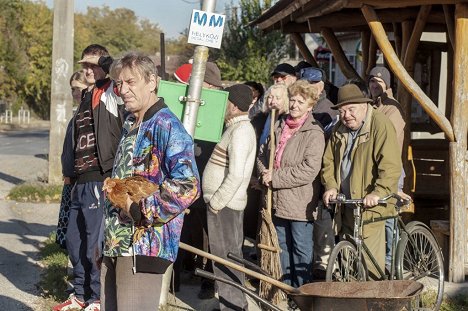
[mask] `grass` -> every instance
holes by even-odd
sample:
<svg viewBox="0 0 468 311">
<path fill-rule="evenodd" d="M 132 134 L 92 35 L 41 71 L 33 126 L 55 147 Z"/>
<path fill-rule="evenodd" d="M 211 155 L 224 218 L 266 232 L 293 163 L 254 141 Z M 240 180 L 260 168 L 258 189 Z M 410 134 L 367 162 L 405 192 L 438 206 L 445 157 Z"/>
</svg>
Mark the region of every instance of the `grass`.
<svg viewBox="0 0 468 311">
<path fill-rule="evenodd" d="M 8 195 L 8 199 L 22 202 L 43 203 L 41 202 L 50 203 L 56 203 L 60 202 L 61 198 L 62 189 L 63 185 L 51 185 L 43 183 L 25 183 L 16 186 L 12 189 Z"/>
<path fill-rule="evenodd" d="M 55 243 L 55 232 L 52 232 L 47 240 L 45 241 L 43 246 L 40 251 L 40 260 L 44 268 L 39 286 L 44 299 L 41 310 L 51 310 L 52 307 L 60 302 L 64 301 L 69 296 L 66 292 L 67 286 L 67 271 L 68 257 L 66 251 L 60 248 L 58 244 Z"/>
</svg>

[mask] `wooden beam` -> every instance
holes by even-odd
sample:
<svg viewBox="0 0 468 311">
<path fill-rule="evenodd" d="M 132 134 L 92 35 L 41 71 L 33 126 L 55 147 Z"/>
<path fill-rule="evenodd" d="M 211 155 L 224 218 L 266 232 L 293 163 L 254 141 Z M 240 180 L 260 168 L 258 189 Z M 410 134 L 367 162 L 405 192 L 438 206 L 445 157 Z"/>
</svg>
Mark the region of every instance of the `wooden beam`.
<svg viewBox="0 0 468 311">
<path fill-rule="evenodd" d="M 371 37 L 371 35 L 369 31 L 364 31 L 362 32 L 361 33 L 361 44 L 362 56 L 362 60 L 361 65 L 362 63 L 361 74 L 362 78 L 365 79 L 367 78 L 367 71 L 369 60 L 369 49 Z"/>
<path fill-rule="evenodd" d="M 299 23 L 305 22 L 310 19 L 312 22 L 312 26 L 315 30 L 323 27 L 336 28 L 349 27 L 362 25 L 367 27 L 367 23 L 360 11 L 347 9 L 341 11 L 330 13 L 331 14 L 312 17 L 306 12 L 301 15 L 294 18 L 294 22 Z M 412 8 L 390 9 L 378 10 L 379 18 L 383 24 L 388 24 L 401 22 L 407 20 L 415 20 L 419 11 L 417 7 Z M 428 19 L 432 23 L 445 25 L 445 18 L 443 13 L 438 11 L 433 11 Z"/>
<path fill-rule="evenodd" d="M 344 75 L 347 79 L 356 78 L 362 80 L 358 73 L 356 72 L 355 68 L 351 65 L 344 52 L 338 40 L 333 32 L 330 28 L 324 28 L 320 31 L 325 40 L 341 70 Z"/>
<path fill-rule="evenodd" d="M 468 123 L 468 80 L 466 76 L 468 69 L 468 4 L 456 4 L 455 15 L 455 41 L 453 99 L 453 104 L 452 119 L 455 141 L 450 144 L 450 152 L 449 156 L 450 162 L 451 193 L 450 226 L 450 254 L 449 281 L 456 282 L 464 282 L 465 276 L 464 270 L 466 241 L 466 209 L 465 194 L 467 190 L 467 185 L 465 172 L 467 145 Z"/>
<path fill-rule="evenodd" d="M 425 93 L 421 89 L 408 73 L 398 58 L 389 41 L 382 25 L 378 19 L 374 9 L 367 5 L 363 5 L 361 10 L 368 23 L 371 30 L 392 71 L 403 84 L 413 97 L 418 101 L 429 116 L 436 122 L 446 135 L 449 141 L 454 142 L 454 135 L 452 127 L 450 123 Z"/>
<path fill-rule="evenodd" d="M 401 59 L 402 40 L 402 33 L 401 24 L 397 22 L 392 22 L 395 45 L 395 49 L 397 56 Z"/>
<path fill-rule="evenodd" d="M 404 61 L 404 56 L 406 55 L 406 51 L 410 40 L 413 26 L 413 22 L 409 20 L 406 20 L 402 22 L 402 51 L 401 49 L 400 59 L 403 64 Z"/>
<path fill-rule="evenodd" d="M 399 8 L 417 6 L 427 5 L 450 4 L 454 4 L 464 2 L 461 0 L 415 0 L 407 1 L 409 0 L 393 1 L 371 0 L 349 0 L 347 6 L 347 7 L 360 8 L 364 5 L 373 7 L 377 9 L 384 8 Z"/>
<path fill-rule="evenodd" d="M 413 76 L 414 65 L 415 57 L 419 42 L 420 42 L 422 33 L 424 29 L 427 19 L 432 8 L 432 5 L 424 5 L 426 6 L 421 6 L 415 23 L 404 56 L 404 63 L 403 61 L 404 66 L 410 75 Z"/>
<path fill-rule="evenodd" d="M 305 42 L 301 34 L 297 33 L 291 33 L 291 36 L 303 57 L 307 62 L 316 67 L 319 67 L 314 57 L 305 43 Z"/>
<path fill-rule="evenodd" d="M 366 77 L 372 69 L 372 68 L 376 66 L 377 56 L 377 52 L 378 46 L 376 41 L 374 37 L 371 32 L 371 34 L 369 48 L 369 60 L 367 66 L 366 73 Z"/>
<path fill-rule="evenodd" d="M 447 28 L 447 32 L 449 39 L 450 43 L 452 44 L 452 48 L 454 48 L 455 32 L 454 17 L 454 13 L 453 6 L 449 5 L 443 5 L 444 16 L 446 21 Z"/>
<path fill-rule="evenodd" d="M 451 45 L 448 45 L 447 54 L 447 66 L 446 71 L 447 69 L 446 90 L 446 107 L 445 114 L 447 118 L 450 118 L 452 114 L 453 102 L 453 87 L 452 82 L 453 84 L 454 63 L 453 64 L 454 58 L 454 51 Z"/>
</svg>

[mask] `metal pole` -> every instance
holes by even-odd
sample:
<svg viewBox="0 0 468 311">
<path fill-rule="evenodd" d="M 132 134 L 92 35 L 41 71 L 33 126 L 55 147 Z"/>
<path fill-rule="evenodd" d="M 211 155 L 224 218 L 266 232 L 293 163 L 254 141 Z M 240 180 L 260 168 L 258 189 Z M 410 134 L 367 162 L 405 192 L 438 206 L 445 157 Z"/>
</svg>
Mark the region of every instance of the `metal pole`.
<svg viewBox="0 0 468 311">
<path fill-rule="evenodd" d="M 194 53 L 192 71 L 188 91 L 187 99 L 183 119 L 183 124 L 188 133 L 193 137 L 195 132 L 196 123 L 201 93 L 208 57 L 209 48 L 205 46 L 197 46 Z M 216 0 L 203 0 L 202 10 L 210 13 L 213 12 L 216 6 Z"/>
<path fill-rule="evenodd" d="M 72 113 L 72 101 L 69 83 L 70 77 L 73 71 L 73 44 L 74 4 L 74 0 L 54 0 L 53 40 L 51 86 L 50 126 L 49 151 L 49 169 L 48 182 L 54 184 L 59 184 L 62 179 L 61 164 L 60 157 L 67 125 Z"/>
<path fill-rule="evenodd" d="M 165 47 L 165 35 L 162 31 L 160 34 L 160 53 L 161 67 L 161 71 L 160 75 L 162 79 L 163 80 L 167 80 L 166 71 L 166 65 L 165 60 L 166 56 Z"/>
</svg>

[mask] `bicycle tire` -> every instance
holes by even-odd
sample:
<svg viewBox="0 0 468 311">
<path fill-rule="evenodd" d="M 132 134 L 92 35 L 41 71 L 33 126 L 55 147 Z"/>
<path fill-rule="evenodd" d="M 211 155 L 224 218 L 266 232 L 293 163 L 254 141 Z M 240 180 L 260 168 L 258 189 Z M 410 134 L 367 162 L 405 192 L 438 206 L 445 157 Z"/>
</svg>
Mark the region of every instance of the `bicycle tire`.
<svg viewBox="0 0 468 311">
<path fill-rule="evenodd" d="M 429 229 L 423 224 L 412 223 L 411 225 L 406 227 L 407 231 L 402 233 L 400 241 L 398 242 L 395 261 L 396 267 L 397 279 L 404 280 L 415 280 L 424 284 L 424 289 L 419 299 L 416 299 L 413 306 L 414 310 L 422 309 L 425 310 L 439 310 L 443 298 L 444 284 L 444 268 L 442 252 L 435 238 Z M 431 292 L 435 288 L 436 295 L 434 296 Z"/>
<path fill-rule="evenodd" d="M 326 281 L 343 282 L 355 282 L 366 281 L 368 273 L 364 258 L 361 253 L 361 269 L 358 269 L 358 253 L 355 245 L 349 241 L 345 240 L 338 243 L 333 249 L 330 255 L 326 272 Z"/>
</svg>

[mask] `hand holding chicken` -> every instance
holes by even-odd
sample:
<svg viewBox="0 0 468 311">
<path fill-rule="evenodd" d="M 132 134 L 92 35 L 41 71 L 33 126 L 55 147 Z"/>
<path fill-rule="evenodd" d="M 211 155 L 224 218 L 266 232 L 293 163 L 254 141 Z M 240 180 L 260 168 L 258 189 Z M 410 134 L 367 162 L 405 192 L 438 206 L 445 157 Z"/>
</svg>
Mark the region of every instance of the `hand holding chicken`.
<svg viewBox="0 0 468 311">
<path fill-rule="evenodd" d="M 121 179 L 113 178 L 108 178 L 104 181 L 103 188 L 109 201 L 116 207 L 124 210 L 128 212 L 129 207 L 132 202 L 138 203 L 142 199 L 147 197 L 153 193 L 158 189 L 158 185 L 141 176 L 133 176 Z"/>
</svg>

